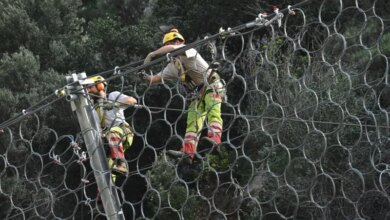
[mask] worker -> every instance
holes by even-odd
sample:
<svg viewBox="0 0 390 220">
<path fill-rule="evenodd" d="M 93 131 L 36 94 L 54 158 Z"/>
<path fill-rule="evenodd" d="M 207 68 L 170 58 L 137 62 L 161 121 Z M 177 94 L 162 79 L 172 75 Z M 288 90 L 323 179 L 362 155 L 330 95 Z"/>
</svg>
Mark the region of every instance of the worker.
<svg viewBox="0 0 390 220">
<path fill-rule="evenodd" d="M 184 95 L 190 103 L 187 118 L 187 125 L 183 143 L 181 147 L 180 151 L 169 150 L 168 153 L 175 156 L 183 156 L 191 159 L 187 162 L 191 164 L 197 151 L 197 147 L 204 122 L 207 117 L 207 126 L 208 130 L 207 137 L 203 137 L 201 141 L 213 150 L 218 150 L 221 143 L 221 138 L 223 126 L 223 121 L 221 117 L 221 104 L 225 94 L 225 86 L 217 72 L 216 68 L 209 68 L 209 65 L 195 49 L 191 48 L 176 56 L 171 58 L 170 61 L 162 71 L 154 75 L 149 75 L 141 72 L 140 77 L 144 80 L 152 84 L 159 83 L 164 83 L 165 80 L 177 81 Z M 163 38 L 162 47 L 148 54 L 144 61 L 145 65 L 152 61 L 153 58 L 163 55 L 185 46 L 185 39 L 176 28 L 172 28 L 169 32 L 165 34 Z"/>
<path fill-rule="evenodd" d="M 131 106 L 136 104 L 137 100 L 131 96 L 125 95 L 118 91 L 109 92 L 108 97 L 106 93 L 107 89 L 107 84 L 104 78 L 98 75 L 99 76 L 94 76 L 84 80 L 83 84 L 86 84 L 86 88 L 89 95 L 96 103 L 96 109 L 102 131 L 102 135 L 108 143 L 108 157 L 109 157 L 108 161 L 111 168 L 115 173 L 128 174 L 128 168 L 124 153 L 132 144 L 134 135 L 128 123 L 125 121 L 124 110 Z"/>
</svg>

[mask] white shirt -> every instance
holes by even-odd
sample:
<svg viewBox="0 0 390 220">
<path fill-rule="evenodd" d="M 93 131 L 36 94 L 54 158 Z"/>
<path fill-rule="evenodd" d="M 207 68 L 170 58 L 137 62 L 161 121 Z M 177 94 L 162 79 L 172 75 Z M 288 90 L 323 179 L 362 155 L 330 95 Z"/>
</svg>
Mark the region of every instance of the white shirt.
<svg viewBox="0 0 390 220">
<path fill-rule="evenodd" d="M 105 121 L 105 126 L 108 128 L 115 126 L 117 126 L 123 123 L 127 123 L 125 120 L 124 110 L 128 108 L 130 106 L 125 105 L 121 105 L 121 107 L 115 107 L 111 110 L 106 110 Z M 109 101 L 116 102 L 124 102 L 124 99 L 128 98 L 128 96 L 118 91 L 114 91 L 114 92 L 109 93 L 108 98 Z"/>
<path fill-rule="evenodd" d="M 201 85 L 207 81 L 208 75 L 208 71 L 209 66 L 208 64 L 195 49 L 191 48 L 185 52 L 185 54 L 177 56 L 176 59 L 179 59 L 185 69 L 185 74 L 191 78 L 195 83 L 197 85 Z M 174 80 L 172 81 L 178 80 L 179 76 L 178 73 L 178 69 L 172 61 L 161 71 L 156 75 L 160 75 L 163 80 Z"/>
</svg>

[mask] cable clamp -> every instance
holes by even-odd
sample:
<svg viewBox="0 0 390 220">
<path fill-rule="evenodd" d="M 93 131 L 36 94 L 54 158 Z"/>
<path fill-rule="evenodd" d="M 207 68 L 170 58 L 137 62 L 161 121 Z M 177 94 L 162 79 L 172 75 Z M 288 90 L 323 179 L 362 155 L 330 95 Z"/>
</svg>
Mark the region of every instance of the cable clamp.
<svg viewBox="0 0 390 220">
<path fill-rule="evenodd" d="M 83 150 L 80 157 L 79 155 L 79 161 L 82 162 L 86 160 L 87 158 L 85 150 L 84 152 Z"/>
<path fill-rule="evenodd" d="M 78 150 L 80 149 L 79 145 L 75 142 L 71 142 L 71 145 L 73 149 Z"/>
<path fill-rule="evenodd" d="M 283 14 L 281 13 L 279 13 L 279 8 L 275 6 L 273 6 L 274 13 L 276 14 L 276 19 L 278 23 L 278 27 L 281 27 L 282 17 L 283 19 Z"/>
<path fill-rule="evenodd" d="M 121 74 L 120 73 L 120 69 L 117 65 L 114 69 L 114 71 L 113 75 Z"/>
<path fill-rule="evenodd" d="M 255 20 L 256 26 L 257 24 L 259 26 L 264 24 L 269 21 L 265 18 L 269 15 L 265 12 L 261 12 L 263 13 L 259 13 L 257 18 Z"/>
<path fill-rule="evenodd" d="M 92 200 L 89 198 L 87 198 L 84 202 L 85 205 L 89 205 Z M 82 178 L 82 180 L 83 180 L 83 179 Z"/>
<path fill-rule="evenodd" d="M 295 11 L 293 10 L 291 5 L 288 5 L 287 9 L 288 7 L 288 14 L 291 15 L 296 15 Z"/>
<path fill-rule="evenodd" d="M 167 62 L 171 62 L 173 59 L 172 55 L 169 53 L 168 54 L 167 52 L 166 57 Z"/>
<path fill-rule="evenodd" d="M 54 94 L 58 97 L 63 97 L 67 94 L 66 93 L 64 89 L 59 89 L 55 90 Z"/>
<path fill-rule="evenodd" d="M 54 163 L 61 165 L 62 164 L 60 160 L 60 157 L 57 155 L 53 155 L 53 159 Z"/>
<path fill-rule="evenodd" d="M 220 34 L 222 39 L 226 38 L 224 37 L 228 35 L 232 36 L 236 34 L 236 33 L 232 31 L 232 28 L 228 27 L 226 31 L 223 27 L 220 27 L 219 30 L 219 36 Z"/>
</svg>

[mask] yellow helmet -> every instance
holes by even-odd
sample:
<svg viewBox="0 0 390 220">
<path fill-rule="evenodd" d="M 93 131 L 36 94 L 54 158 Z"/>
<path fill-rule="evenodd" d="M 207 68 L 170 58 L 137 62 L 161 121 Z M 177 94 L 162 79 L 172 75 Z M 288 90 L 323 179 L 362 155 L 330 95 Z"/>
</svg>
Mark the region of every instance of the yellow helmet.
<svg viewBox="0 0 390 220">
<path fill-rule="evenodd" d="M 93 76 L 88 78 L 83 81 L 82 80 L 82 84 L 86 85 L 90 84 L 94 84 L 96 87 L 98 91 L 100 91 L 104 90 L 107 85 L 107 83 L 103 77 L 99 75 L 95 75 L 97 76 Z"/>
<path fill-rule="evenodd" d="M 105 79 L 101 76 L 99 75 L 95 75 L 97 76 L 93 76 L 89 78 L 87 78 L 93 81 L 93 83 L 103 82 L 105 85 L 106 83 Z"/>
<path fill-rule="evenodd" d="M 164 35 L 163 41 L 163 45 L 164 45 L 168 42 L 176 39 L 179 39 L 184 42 L 185 40 L 183 36 L 179 33 L 177 29 L 172 29 L 171 32 L 168 33 Z"/>
</svg>

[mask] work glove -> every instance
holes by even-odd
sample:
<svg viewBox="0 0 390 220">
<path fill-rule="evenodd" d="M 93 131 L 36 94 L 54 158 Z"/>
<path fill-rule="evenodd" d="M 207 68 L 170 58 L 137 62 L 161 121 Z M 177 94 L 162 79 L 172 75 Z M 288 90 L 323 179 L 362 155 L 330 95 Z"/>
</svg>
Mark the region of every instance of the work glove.
<svg viewBox="0 0 390 220">
<path fill-rule="evenodd" d="M 104 102 L 102 106 L 103 108 L 103 109 L 107 110 L 111 110 L 115 108 L 119 108 L 121 105 L 122 104 L 118 102 L 108 101 L 106 102 Z"/>
<path fill-rule="evenodd" d="M 154 56 L 154 54 L 153 53 L 149 53 L 144 60 L 144 65 L 150 63 Z"/>
</svg>

